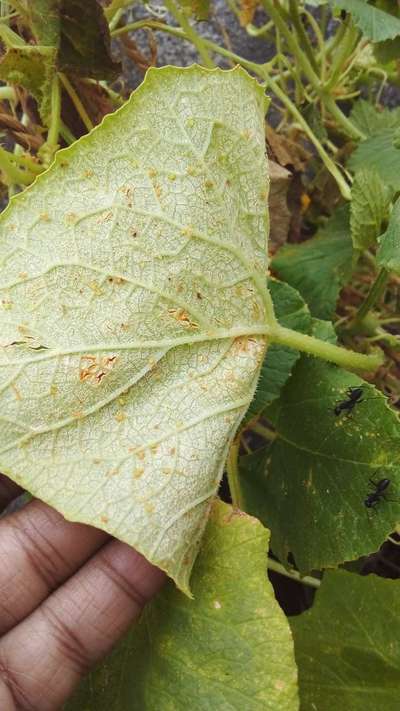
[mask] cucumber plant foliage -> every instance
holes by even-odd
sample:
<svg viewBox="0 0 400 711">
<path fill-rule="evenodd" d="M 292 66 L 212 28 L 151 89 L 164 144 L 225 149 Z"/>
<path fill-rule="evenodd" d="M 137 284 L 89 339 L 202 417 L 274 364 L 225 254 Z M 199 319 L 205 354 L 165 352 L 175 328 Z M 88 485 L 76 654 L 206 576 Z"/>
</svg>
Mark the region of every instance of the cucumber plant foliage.
<svg viewBox="0 0 400 711">
<path fill-rule="evenodd" d="M 212 500 L 218 487 L 229 443 L 252 397 L 265 348 L 265 324 L 269 298 L 265 283 L 267 218 L 267 181 L 263 130 L 264 92 L 243 70 L 223 74 L 194 67 L 187 70 L 167 69 L 152 71 L 127 104 L 92 133 L 58 155 L 54 165 L 8 207 L 2 218 L 1 407 L 0 469 L 70 519 L 96 525 L 132 545 L 167 572 L 187 592 L 189 576 Z"/>
<path fill-rule="evenodd" d="M 183 591 L 189 592 L 189 578 L 212 500 L 218 488 L 229 446 L 254 393 L 265 350 L 266 336 L 290 345 L 291 336 L 307 349 L 322 348 L 322 355 L 340 361 L 353 357 L 359 367 L 370 363 L 368 356 L 355 354 L 277 325 L 266 284 L 267 180 L 264 140 L 264 91 L 243 69 L 210 72 L 195 66 L 185 70 L 169 68 L 151 71 L 127 104 L 86 137 L 58 154 L 54 165 L 4 211 L 1 224 L 1 404 L 0 470 L 71 519 L 97 526 L 135 547 L 151 561 L 166 571 Z"/>
<path fill-rule="evenodd" d="M 270 527 L 274 553 L 286 566 L 290 554 L 301 572 L 334 566 L 374 550 L 395 525 L 399 503 L 387 501 L 376 518 L 369 518 L 364 504 L 369 478 L 381 470 L 400 491 L 398 419 L 383 397 L 349 370 L 375 370 L 382 358 L 337 347 L 330 317 L 361 251 L 379 243 L 378 259 L 383 267 L 398 271 L 398 204 L 390 213 L 389 196 L 376 169 L 374 199 L 371 204 L 369 135 L 354 153 L 356 176 L 352 193 L 322 148 L 322 156 L 353 207 L 342 207 L 306 246 L 287 246 L 275 259 L 274 271 L 290 283 L 267 282 L 268 180 L 265 147 L 265 89 L 242 68 L 208 70 L 195 65 L 188 68 L 151 69 L 127 103 L 85 136 L 57 153 L 53 164 L 7 206 L 0 220 L 0 471 L 71 520 L 91 524 L 132 545 L 174 580 L 147 609 L 142 621 L 91 676 L 68 708 L 183 709 L 195 698 L 196 708 L 297 709 L 296 671 L 289 628 L 265 577 Z M 27 88 L 36 99 L 44 124 L 51 119 L 60 69 L 81 74 L 93 48 L 91 77 L 113 76 L 116 69 L 107 44 L 93 46 L 78 35 L 75 20 L 84 4 L 77 1 L 48 26 L 30 67 L 30 48 L 7 43 L 0 76 Z M 270 445 L 238 460 L 238 438 L 267 414 L 272 434 Z M 360 404 L 360 418 L 334 417 L 334 407 L 352 386 L 362 386 L 375 402 Z M 241 481 L 246 511 L 257 515 L 261 522 L 215 499 L 227 459 L 232 499 L 237 507 L 233 482 Z M 18 55 L 20 78 L 7 75 Z M 98 7 L 88 2 L 85 12 L 98 18 Z M 36 7 L 42 19 L 49 4 L 43 0 Z M 390 151 L 396 151 L 391 123 Z M 362 110 L 358 120 L 372 119 Z"/>
</svg>

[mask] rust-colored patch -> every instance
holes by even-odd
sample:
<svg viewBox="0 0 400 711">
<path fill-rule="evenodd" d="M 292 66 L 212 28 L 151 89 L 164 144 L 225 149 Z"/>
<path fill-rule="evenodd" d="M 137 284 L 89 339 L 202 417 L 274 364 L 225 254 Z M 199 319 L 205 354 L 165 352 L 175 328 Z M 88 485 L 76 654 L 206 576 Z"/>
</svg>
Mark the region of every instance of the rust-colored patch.
<svg viewBox="0 0 400 711">
<path fill-rule="evenodd" d="M 145 471 L 143 467 L 137 467 L 133 472 L 133 477 L 134 479 L 138 479 L 141 478 Z"/>
<path fill-rule="evenodd" d="M 102 381 L 110 372 L 118 359 L 118 355 L 104 356 L 87 354 L 81 357 L 80 362 L 79 378 L 81 382 L 87 382 L 95 386 L 100 385 Z"/>
<path fill-rule="evenodd" d="M 110 521 L 109 520 L 108 516 L 104 515 L 103 515 L 101 516 L 100 517 L 100 521 L 105 524 L 106 524 Z"/>
<path fill-rule="evenodd" d="M 126 283 L 126 281 L 123 277 L 115 276 L 109 276 L 107 279 L 108 282 L 111 283 L 118 285 L 122 285 L 122 284 Z"/>
<path fill-rule="evenodd" d="M 172 308 L 168 310 L 169 315 L 173 317 L 177 321 L 187 328 L 194 329 L 198 329 L 199 327 L 198 323 L 197 323 L 191 319 L 189 314 L 185 310 L 181 308 Z"/>
<path fill-rule="evenodd" d="M 12 388 L 15 394 L 15 396 L 16 400 L 21 401 L 22 399 L 22 398 L 21 394 L 19 390 L 15 384 L 12 384 Z"/>
<path fill-rule="evenodd" d="M 96 221 L 97 224 L 102 224 L 108 222 L 112 219 L 113 215 L 113 213 L 111 210 L 106 213 L 100 216 Z"/>
</svg>

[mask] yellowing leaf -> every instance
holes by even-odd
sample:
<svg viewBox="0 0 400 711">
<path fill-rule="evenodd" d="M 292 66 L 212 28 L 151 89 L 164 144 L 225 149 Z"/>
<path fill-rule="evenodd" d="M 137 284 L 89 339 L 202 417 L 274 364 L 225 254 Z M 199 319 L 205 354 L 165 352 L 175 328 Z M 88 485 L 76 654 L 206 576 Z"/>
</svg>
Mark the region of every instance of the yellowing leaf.
<svg viewBox="0 0 400 711">
<path fill-rule="evenodd" d="M 59 153 L 55 164 L 9 206 L 1 220 L 0 325 L 0 470 L 70 518 L 100 527 L 134 546 L 171 575 L 182 589 L 188 591 L 188 580 L 210 506 L 219 484 L 229 443 L 253 395 L 265 348 L 265 323 L 271 308 L 265 283 L 267 220 L 266 201 L 267 183 L 264 138 L 264 95 L 261 87 L 241 69 L 208 71 L 194 65 L 188 69 L 168 68 L 149 71 L 145 81 L 124 107 L 75 145 Z"/>
<path fill-rule="evenodd" d="M 220 502 L 215 502 L 198 559 L 192 577 L 194 600 L 188 600 L 170 584 L 147 607 L 138 626 L 133 629 L 106 660 L 85 680 L 64 711 L 156 711 L 206 711 L 210 710 L 281 711 L 297 711 L 298 703 L 293 646 L 287 619 L 278 605 L 266 573 L 268 531 L 255 519 Z"/>
</svg>

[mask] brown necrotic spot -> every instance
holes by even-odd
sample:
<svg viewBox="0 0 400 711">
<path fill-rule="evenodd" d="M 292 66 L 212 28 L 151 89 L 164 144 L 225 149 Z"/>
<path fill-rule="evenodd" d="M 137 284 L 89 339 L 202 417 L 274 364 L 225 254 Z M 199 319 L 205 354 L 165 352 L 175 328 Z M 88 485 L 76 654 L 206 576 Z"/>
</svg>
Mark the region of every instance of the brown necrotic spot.
<svg viewBox="0 0 400 711">
<path fill-rule="evenodd" d="M 109 373 L 112 369 L 119 357 L 115 355 L 107 355 L 105 356 L 88 354 L 81 357 L 80 361 L 79 378 L 81 382 L 86 382 L 94 386 L 98 386 Z"/>
</svg>

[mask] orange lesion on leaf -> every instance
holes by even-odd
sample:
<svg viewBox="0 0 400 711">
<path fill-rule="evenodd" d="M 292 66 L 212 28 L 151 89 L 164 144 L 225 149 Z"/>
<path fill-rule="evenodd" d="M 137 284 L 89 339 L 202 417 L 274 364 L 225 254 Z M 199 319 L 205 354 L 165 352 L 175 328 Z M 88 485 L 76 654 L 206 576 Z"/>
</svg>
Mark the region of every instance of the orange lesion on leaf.
<svg viewBox="0 0 400 711">
<path fill-rule="evenodd" d="M 22 399 L 21 393 L 20 392 L 16 385 L 13 383 L 11 387 L 12 387 L 13 391 L 14 391 L 16 400 L 21 401 Z"/>
<path fill-rule="evenodd" d="M 132 207 L 133 203 L 134 191 L 134 187 L 130 186 L 123 186 L 120 190 L 123 195 L 125 196 L 127 204 L 128 207 Z"/>
<path fill-rule="evenodd" d="M 199 324 L 191 319 L 190 315 L 182 308 L 168 308 L 168 314 L 185 327 L 192 329 L 199 329 Z"/>
<path fill-rule="evenodd" d="M 93 281 L 88 284 L 89 287 L 96 296 L 102 296 L 104 292 L 103 291 L 103 290 L 98 283 L 99 282 Z"/>
<path fill-rule="evenodd" d="M 115 276 L 109 276 L 107 279 L 108 282 L 117 285 L 121 285 L 125 283 L 126 283 L 126 281 L 123 277 Z"/>
<path fill-rule="evenodd" d="M 79 378 L 81 382 L 87 382 L 95 386 L 101 385 L 102 380 L 110 373 L 119 357 L 115 355 L 109 356 L 111 355 L 104 356 L 87 354 L 82 356 L 80 360 Z"/>
<path fill-rule="evenodd" d="M 77 221 L 79 218 L 79 217 L 76 213 L 72 212 L 68 212 L 70 213 L 66 213 L 65 217 L 65 221 L 67 224 L 74 225 Z"/>
<path fill-rule="evenodd" d="M 97 224 L 102 224 L 110 221 L 113 217 L 113 212 L 114 211 L 110 210 L 104 214 L 101 215 L 96 221 Z"/>
</svg>

